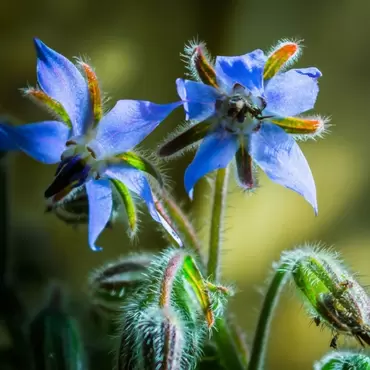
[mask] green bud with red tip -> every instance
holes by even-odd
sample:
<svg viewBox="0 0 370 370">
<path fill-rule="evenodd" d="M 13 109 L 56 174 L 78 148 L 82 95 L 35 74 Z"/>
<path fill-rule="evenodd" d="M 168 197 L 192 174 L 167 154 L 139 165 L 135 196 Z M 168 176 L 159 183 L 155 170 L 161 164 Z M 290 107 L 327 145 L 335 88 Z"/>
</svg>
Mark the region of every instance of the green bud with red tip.
<svg viewBox="0 0 370 370">
<path fill-rule="evenodd" d="M 155 370 L 164 369 L 191 369 L 195 367 L 209 329 L 213 328 L 216 318 L 222 314 L 224 304 L 231 293 L 229 289 L 209 283 L 203 276 L 193 255 L 184 249 L 169 249 L 154 258 L 147 271 L 144 280 L 137 289 L 128 296 L 122 306 L 122 313 L 119 318 L 121 330 L 117 362 L 119 369 L 151 369 Z"/>
</svg>

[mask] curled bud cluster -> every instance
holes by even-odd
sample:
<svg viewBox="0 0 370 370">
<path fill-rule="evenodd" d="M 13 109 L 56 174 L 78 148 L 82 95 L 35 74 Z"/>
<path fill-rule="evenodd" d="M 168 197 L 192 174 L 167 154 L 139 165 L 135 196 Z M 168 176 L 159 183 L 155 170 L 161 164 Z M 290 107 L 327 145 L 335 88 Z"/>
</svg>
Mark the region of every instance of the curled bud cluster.
<svg viewBox="0 0 370 370">
<path fill-rule="evenodd" d="M 362 353 L 348 352 L 335 352 L 327 354 L 322 360 L 315 363 L 314 370 L 351 370 L 349 369 L 358 370 L 370 370 L 370 357 L 367 355 Z"/>
<path fill-rule="evenodd" d="M 90 298 L 93 305 L 101 312 L 111 314 L 115 314 L 121 311 L 121 306 L 124 298 L 139 286 L 144 280 L 144 274 L 147 270 L 154 257 L 151 253 L 143 253 L 141 254 L 132 254 L 108 263 L 97 269 L 90 275 L 88 285 Z"/>
<path fill-rule="evenodd" d="M 327 252 L 321 249 L 313 248 L 304 248 L 289 252 L 284 252 L 280 265 L 287 269 L 291 274 L 296 287 L 303 295 L 307 304 L 308 309 L 317 325 L 324 324 L 333 330 L 335 334 L 331 342 L 331 347 L 336 348 L 336 342 L 339 334 L 343 334 L 352 336 L 359 341 L 361 345 L 367 344 L 370 345 L 370 301 L 369 297 L 364 289 L 338 258 L 336 254 Z"/>
<path fill-rule="evenodd" d="M 184 250 L 169 249 L 153 259 L 141 283 L 137 288 L 123 303 L 119 321 L 121 325 L 120 341 L 118 357 L 118 369 L 174 369 L 194 369 L 208 331 L 214 326 L 215 320 L 223 311 L 222 307 L 231 293 L 229 289 L 214 285 L 204 279 L 194 257 Z"/>
</svg>

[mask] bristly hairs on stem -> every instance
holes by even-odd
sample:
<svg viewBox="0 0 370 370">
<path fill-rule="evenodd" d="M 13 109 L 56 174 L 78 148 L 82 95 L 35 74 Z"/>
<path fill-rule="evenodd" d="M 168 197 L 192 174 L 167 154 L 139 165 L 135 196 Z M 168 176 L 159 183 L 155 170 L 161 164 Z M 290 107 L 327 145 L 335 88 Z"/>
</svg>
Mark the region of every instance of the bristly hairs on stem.
<svg viewBox="0 0 370 370">
<path fill-rule="evenodd" d="M 158 191 L 155 195 L 155 201 L 157 210 L 161 215 L 170 225 L 180 237 L 184 244 L 188 249 L 193 251 L 195 255 L 201 258 L 201 242 L 193 225 L 188 216 L 184 212 L 181 207 L 178 206 L 176 201 L 170 194 L 169 192 L 164 189 L 162 191 Z"/>
<path fill-rule="evenodd" d="M 228 179 L 229 169 L 227 168 L 217 170 L 214 185 L 212 204 L 210 233 L 208 257 L 208 264 L 207 269 L 208 275 L 212 280 L 216 282 L 219 280 L 220 266 L 219 255 L 220 257 L 223 229 L 224 215 L 225 211 L 227 192 Z"/>
</svg>

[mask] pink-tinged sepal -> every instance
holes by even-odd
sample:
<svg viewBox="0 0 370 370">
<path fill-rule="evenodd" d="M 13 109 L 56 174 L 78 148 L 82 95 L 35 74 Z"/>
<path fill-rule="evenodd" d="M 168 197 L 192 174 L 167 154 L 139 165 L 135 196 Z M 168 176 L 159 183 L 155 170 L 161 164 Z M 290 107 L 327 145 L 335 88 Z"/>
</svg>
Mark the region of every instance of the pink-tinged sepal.
<svg viewBox="0 0 370 370">
<path fill-rule="evenodd" d="M 94 122 L 95 126 L 101 120 L 103 113 L 102 98 L 98 80 L 96 75 L 92 67 L 87 64 L 87 63 L 80 61 L 79 64 L 83 70 L 85 74 L 87 80 L 90 97 L 91 103 L 93 110 Z"/>
<path fill-rule="evenodd" d="M 305 139 L 321 137 L 326 132 L 329 125 L 329 119 L 325 117 L 314 116 L 312 117 L 274 117 L 270 119 L 272 123 L 276 124 L 280 127 L 286 132 L 294 135 L 301 139 Z"/>
<path fill-rule="evenodd" d="M 209 54 L 204 42 L 190 42 L 185 48 L 185 53 L 183 56 L 187 59 L 188 63 L 188 68 L 192 77 L 197 80 L 217 88 L 218 86 L 214 64 Z"/>
<path fill-rule="evenodd" d="M 269 54 L 264 70 L 264 79 L 266 80 L 271 78 L 284 69 L 296 61 L 299 57 L 301 53 L 302 48 L 299 42 L 295 42 L 287 40 L 282 40 L 273 48 Z"/>
<path fill-rule="evenodd" d="M 28 88 L 22 89 L 23 95 L 38 103 L 45 108 L 64 123 L 70 128 L 72 127 L 72 123 L 68 114 L 64 108 L 61 103 L 52 98 L 40 89 L 30 87 Z"/>
</svg>

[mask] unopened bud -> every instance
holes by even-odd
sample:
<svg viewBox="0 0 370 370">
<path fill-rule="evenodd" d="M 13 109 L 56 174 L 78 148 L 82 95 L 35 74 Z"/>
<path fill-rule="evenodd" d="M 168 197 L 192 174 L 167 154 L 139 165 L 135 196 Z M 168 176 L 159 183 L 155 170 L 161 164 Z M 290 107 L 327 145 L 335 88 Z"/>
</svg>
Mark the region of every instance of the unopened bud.
<svg viewBox="0 0 370 370">
<path fill-rule="evenodd" d="M 86 190 L 84 186 L 70 193 L 60 193 L 50 199 L 49 203 L 46 209 L 46 212 L 52 212 L 59 218 L 68 224 L 75 225 L 82 224 L 86 224 L 88 221 L 88 200 Z"/>
<path fill-rule="evenodd" d="M 144 254 L 135 254 L 118 259 L 102 266 L 92 273 L 89 279 L 89 289 L 92 303 L 102 311 L 110 313 L 119 311 L 123 302 L 124 298 L 140 285 L 145 278 L 144 274 L 147 270 L 154 257 L 152 254 L 142 253 Z"/>
<path fill-rule="evenodd" d="M 35 317 L 30 326 L 30 340 L 34 358 L 35 369 L 40 370 L 54 369 L 67 370 L 82 370 L 84 367 L 84 358 L 83 349 L 76 321 L 63 309 L 62 294 L 59 288 L 53 288 L 48 305 Z"/>
<path fill-rule="evenodd" d="M 166 309 L 160 310 L 149 310 L 144 313 L 138 327 L 138 332 L 142 334 L 139 340 L 141 348 L 141 352 L 139 358 L 142 363 L 142 368 L 157 370 L 165 370 L 187 369 L 190 367 L 188 361 L 189 354 L 186 354 L 185 341 L 185 333 L 181 323 L 173 312 Z"/>
<path fill-rule="evenodd" d="M 356 339 L 363 345 L 365 343 L 370 345 L 370 300 L 366 292 L 339 260 L 336 255 L 321 250 L 307 249 L 309 248 L 286 253 L 284 257 L 292 262 L 291 269 L 292 276 L 296 286 L 303 294 L 314 317 L 315 322 L 318 324 L 322 323 L 326 324 L 337 333 L 334 337 L 331 343 L 332 347 L 336 348 L 336 341 L 339 333 L 352 336 Z"/>
<path fill-rule="evenodd" d="M 217 317 L 222 314 L 223 308 L 231 291 L 227 288 L 213 284 L 204 279 L 193 255 L 184 249 L 168 249 L 155 257 L 149 267 L 141 284 L 127 298 L 123 303 L 119 321 L 121 325 L 120 344 L 118 363 L 118 369 L 190 369 L 197 360 L 202 349 L 207 330 L 213 328 Z"/>
<path fill-rule="evenodd" d="M 314 364 L 314 370 L 370 370 L 370 357 L 367 355 L 362 353 L 348 352 L 333 352 L 328 354 L 322 359 Z"/>
</svg>

